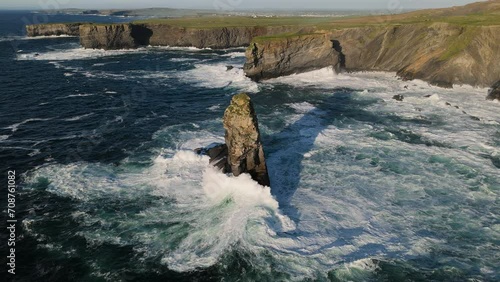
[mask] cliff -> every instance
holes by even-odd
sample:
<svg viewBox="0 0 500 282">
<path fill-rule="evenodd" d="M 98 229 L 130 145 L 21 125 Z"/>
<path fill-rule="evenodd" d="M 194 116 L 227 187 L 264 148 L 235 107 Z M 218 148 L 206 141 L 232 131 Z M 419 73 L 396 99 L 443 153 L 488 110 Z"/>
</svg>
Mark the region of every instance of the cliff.
<svg viewBox="0 0 500 282">
<path fill-rule="evenodd" d="M 257 36 L 270 35 L 284 33 L 297 30 L 298 27 L 279 26 L 269 27 L 250 26 L 232 27 L 196 28 L 185 27 L 159 23 L 141 23 L 139 24 L 131 24 L 85 25 L 81 27 L 80 31 L 81 45 L 86 48 L 113 49 L 119 49 L 134 48 L 141 45 L 164 46 L 172 46 L 206 48 L 219 49 L 235 47 L 244 47 L 248 46 L 253 38 Z"/>
<path fill-rule="evenodd" d="M 145 45 L 147 38 L 150 34 L 147 30 L 143 30 L 140 26 L 136 26 L 131 24 L 87 24 L 80 26 L 80 43 L 84 48 L 101 49 L 129 49 L 136 48 L 141 45 Z"/>
<path fill-rule="evenodd" d="M 244 67 L 246 75 L 256 81 L 263 79 L 272 78 L 299 72 L 304 72 L 319 68 L 332 67 L 338 71 L 342 64 L 342 59 L 339 52 L 335 50 L 334 42 L 325 34 L 306 34 L 281 37 L 260 38 L 252 43 L 246 52 L 247 62 Z"/>
<path fill-rule="evenodd" d="M 199 48 L 206 48 L 219 49 L 235 47 L 247 47 L 254 37 L 284 33 L 297 29 L 297 27 L 278 26 L 274 27 L 262 27 L 258 26 L 240 27 L 225 27 L 203 28 L 190 28 L 175 26 L 164 24 L 141 24 L 143 28 L 152 32 L 149 38 L 149 45 L 158 46 L 191 46 Z"/>
<path fill-rule="evenodd" d="M 396 72 L 404 79 L 421 79 L 435 85 L 446 87 L 450 87 L 454 84 L 467 84 L 475 86 L 489 87 L 500 78 L 500 32 L 500 26 L 464 26 L 445 23 L 434 23 L 426 24 L 419 23 L 415 24 L 391 25 L 344 28 L 337 30 L 323 32 L 334 44 L 332 48 L 337 51 L 341 59 L 341 67 L 347 71 L 385 71 Z M 256 69 L 249 66 L 261 66 L 260 73 L 264 74 L 259 78 L 265 79 L 275 77 L 276 69 L 281 69 L 282 61 L 270 59 L 276 57 L 277 53 L 281 52 L 279 56 L 285 58 L 289 61 L 299 61 L 317 60 L 317 54 L 310 52 L 305 59 L 303 54 L 295 50 L 321 50 L 325 48 L 325 43 L 319 40 L 292 40 L 286 36 L 282 38 L 256 38 L 246 52 L 247 61 L 245 71 L 248 76 L 254 79 Z M 287 68 L 286 73 L 302 72 L 310 69 L 314 64 L 296 64 L 293 69 Z M 315 68 L 323 68 L 326 64 L 317 64 Z M 255 52 L 256 45 L 259 52 Z"/>
<path fill-rule="evenodd" d="M 454 84 L 467 84 L 475 86 L 489 87 L 499 79 L 500 73 L 500 43 L 500 26 L 463 26 L 446 23 L 434 23 L 430 24 L 411 24 L 379 28 L 375 27 L 347 29 L 334 32 L 330 35 L 332 39 L 337 40 L 345 58 L 345 69 L 349 71 L 391 71 L 396 72 L 404 79 L 420 79 L 439 86 L 450 87 Z"/>
<path fill-rule="evenodd" d="M 79 27 L 82 23 L 56 23 L 54 24 L 49 24 L 27 25 L 26 28 L 27 36 L 31 37 L 42 36 L 57 36 L 64 35 L 75 36 L 79 36 Z"/>
</svg>

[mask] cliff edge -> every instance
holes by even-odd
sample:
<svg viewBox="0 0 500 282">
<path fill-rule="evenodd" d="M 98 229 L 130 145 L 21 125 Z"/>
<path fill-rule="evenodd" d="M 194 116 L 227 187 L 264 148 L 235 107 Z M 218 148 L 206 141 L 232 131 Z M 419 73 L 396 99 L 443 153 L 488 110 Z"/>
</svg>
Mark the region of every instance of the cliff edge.
<svg viewBox="0 0 500 282">
<path fill-rule="evenodd" d="M 384 71 L 395 72 L 405 80 L 420 79 L 441 87 L 451 87 L 455 84 L 466 84 L 474 86 L 489 87 L 500 78 L 500 31 L 500 26 L 463 26 L 446 23 L 419 24 L 414 24 L 345 28 L 332 31 L 325 31 L 324 36 L 334 43 L 333 49 L 339 54 L 339 63 L 341 68 L 347 71 Z M 323 50 L 326 46 L 323 40 L 293 40 L 287 37 L 279 38 L 255 38 L 246 53 L 246 64 L 245 71 L 247 76 L 253 79 L 259 76 L 256 71 L 260 72 L 260 78 L 265 79 L 275 77 L 276 69 L 282 68 L 283 61 L 272 59 L 278 56 L 289 61 L 304 62 L 287 69 L 283 74 L 306 71 L 325 67 L 324 60 L 313 51 L 304 53 L 295 50 Z M 312 64 L 307 63 L 316 60 L 321 63 Z M 255 52 L 256 48 L 260 51 Z"/>
</svg>

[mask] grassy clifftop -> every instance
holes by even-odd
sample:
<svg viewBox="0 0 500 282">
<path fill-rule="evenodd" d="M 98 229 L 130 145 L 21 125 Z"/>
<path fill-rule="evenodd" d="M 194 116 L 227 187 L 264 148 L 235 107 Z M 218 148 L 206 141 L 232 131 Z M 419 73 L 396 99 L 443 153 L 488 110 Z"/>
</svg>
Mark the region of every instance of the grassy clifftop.
<svg viewBox="0 0 500 282">
<path fill-rule="evenodd" d="M 500 0 L 490 0 L 457 7 L 438 9 L 421 10 L 407 13 L 391 15 L 387 15 L 343 17 L 261 17 L 235 16 L 191 17 L 160 19 L 151 19 L 136 21 L 133 23 L 140 24 L 165 24 L 173 26 L 188 28 L 197 28 L 206 29 L 210 28 L 233 27 L 270 26 L 293 26 L 316 27 L 320 30 L 327 30 L 343 28 L 382 25 L 390 25 L 440 22 L 461 25 L 477 25 L 481 26 L 500 25 Z"/>
<path fill-rule="evenodd" d="M 273 26 L 313 26 L 319 24 L 323 24 L 331 22 L 334 18 L 320 17 L 260 17 L 256 18 L 252 17 L 234 16 L 215 16 L 213 17 L 190 17 L 166 19 L 151 19 L 136 21 L 132 23 L 137 24 L 166 24 L 179 27 L 192 28 L 208 28 L 235 27 Z"/>
</svg>

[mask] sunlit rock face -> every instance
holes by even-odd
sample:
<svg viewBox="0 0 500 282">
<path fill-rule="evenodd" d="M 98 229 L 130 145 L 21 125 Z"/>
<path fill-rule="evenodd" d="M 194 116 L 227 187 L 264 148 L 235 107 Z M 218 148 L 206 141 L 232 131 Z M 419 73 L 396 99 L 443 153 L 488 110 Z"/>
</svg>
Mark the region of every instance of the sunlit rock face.
<svg viewBox="0 0 500 282">
<path fill-rule="evenodd" d="M 259 184 L 270 187 L 270 183 L 258 126 L 258 122 L 252 102 L 247 94 L 238 94 L 233 97 L 231 103 L 225 112 L 224 117 L 225 139 L 228 150 L 228 162 L 232 173 L 237 176 L 243 173 L 249 173 Z"/>
</svg>

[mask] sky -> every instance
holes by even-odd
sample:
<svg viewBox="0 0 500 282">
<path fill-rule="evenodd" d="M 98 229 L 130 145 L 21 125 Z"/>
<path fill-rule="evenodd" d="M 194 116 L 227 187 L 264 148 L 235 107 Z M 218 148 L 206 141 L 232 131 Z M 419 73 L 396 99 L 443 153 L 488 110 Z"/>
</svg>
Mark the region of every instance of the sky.
<svg viewBox="0 0 500 282">
<path fill-rule="evenodd" d="M 0 0 L 0 9 L 34 9 L 38 10 L 51 9 L 76 8 L 93 9 L 107 9 L 111 8 L 118 9 L 147 8 L 155 7 L 178 8 L 208 9 L 219 10 L 270 9 L 290 10 L 295 9 L 305 10 L 312 9 L 343 10 L 350 9 L 373 9 L 390 10 L 413 9 L 447 7 L 462 5 L 480 1 L 478 0 L 373 0 Z"/>
</svg>

